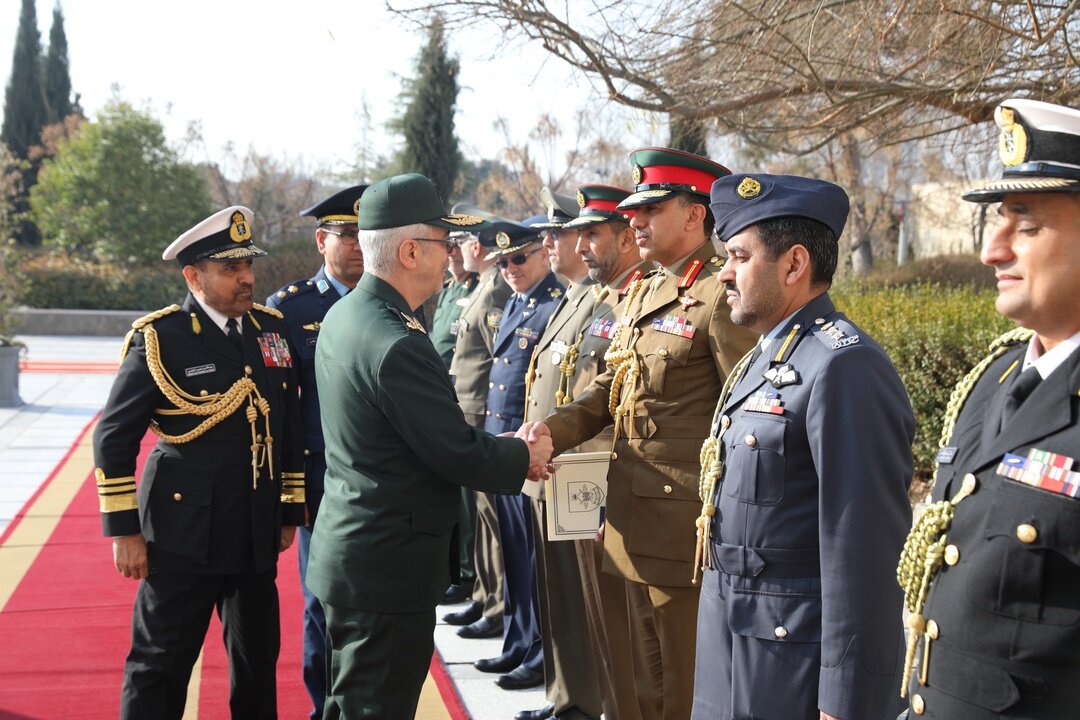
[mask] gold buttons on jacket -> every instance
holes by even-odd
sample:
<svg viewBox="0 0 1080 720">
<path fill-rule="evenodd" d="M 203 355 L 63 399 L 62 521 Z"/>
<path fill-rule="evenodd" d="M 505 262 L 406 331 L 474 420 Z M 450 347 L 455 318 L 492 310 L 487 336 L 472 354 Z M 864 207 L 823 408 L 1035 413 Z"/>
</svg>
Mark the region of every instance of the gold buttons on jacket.
<svg viewBox="0 0 1080 720">
<path fill-rule="evenodd" d="M 668 350 L 666 347 L 662 347 L 658 350 L 658 354 L 662 357 L 666 357 L 668 354 Z"/>
<path fill-rule="evenodd" d="M 939 627 L 935 620 L 931 619 L 927 621 L 926 628 L 926 635 L 932 640 L 937 640 L 940 633 Z"/>
<path fill-rule="evenodd" d="M 542 378 L 542 373 L 538 371 L 536 373 L 536 378 L 538 379 Z"/>
<path fill-rule="evenodd" d="M 611 460 L 613 461 L 618 459 L 618 455 L 617 452 L 613 451 L 611 453 Z"/>
<path fill-rule="evenodd" d="M 183 498 L 182 494 L 178 492 L 177 492 L 173 494 L 173 497 L 174 501 L 181 501 Z"/>
<path fill-rule="evenodd" d="M 925 703 L 920 694 L 914 694 L 911 699 L 911 710 L 917 715 L 923 715 L 925 712 Z"/>
<path fill-rule="evenodd" d="M 775 637 L 782 640 L 786 638 L 788 634 L 788 630 L 782 626 L 777 626 L 774 630 Z"/>
<path fill-rule="evenodd" d="M 303 454 L 305 455 L 303 456 L 308 456 L 312 453 L 311 452 L 309 449 L 305 449 Z"/>
<path fill-rule="evenodd" d="M 245 366 L 244 371 L 246 375 L 251 375 L 253 371 L 252 370 L 251 366 Z"/>
<path fill-rule="evenodd" d="M 504 417 L 500 414 L 502 413 L 496 413 L 495 416 L 497 419 L 501 419 Z"/>
<path fill-rule="evenodd" d="M 744 443 L 749 447 L 755 447 L 757 444 L 757 438 L 753 435 L 747 435 L 744 439 Z"/>
<path fill-rule="evenodd" d="M 725 430 L 730 426 L 731 422 L 731 418 L 727 415 L 722 415 L 720 422 L 720 429 Z"/>
<path fill-rule="evenodd" d="M 956 545 L 949 544 L 944 551 L 944 560 L 947 565 L 951 566 L 956 565 L 959 560 L 960 556 L 959 550 Z"/>
<path fill-rule="evenodd" d="M 504 391 L 506 390 L 506 386 L 503 384 L 501 384 L 498 386 L 500 391 Z"/>
<path fill-rule="evenodd" d="M 664 493 L 667 494 L 671 494 L 673 491 L 673 487 L 669 484 L 665 484 L 663 488 Z"/>
<path fill-rule="evenodd" d="M 1016 536 L 1022 543 L 1029 544 L 1035 542 L 1038 536 L 1038 532 L 1036 528 L 1028 523 L 1019 525 L 1016 529 Z"/>
<path fill-rule="evenodd" d="M 593 350 L 589 352 L 590 357 L 596 357 L 596 352 L 597 351 Z"/>
<path fill-rule="evenodd" d="M 492 411 L 488 410 L 484 412 L 486 416 L 490 416 Z"/>
<path fill-rule="evenodd" d="M 511 364 L 511 360 L 509 358 L 505 357 L 503 358 L 503 362 L 505 365 L 509 365 Z"/>
<path fill-rule="evenodd" d="M 204 397 L 207 396 L 208 396 L 208 391 L 204 389 L 200 390 L 200 396 Z"/>
<path fill-rule="evenodd" d="M 493 389 L 494 388 L 494 384 L 493 382 L 489 382 L 489 389 Z"/>
</svg>

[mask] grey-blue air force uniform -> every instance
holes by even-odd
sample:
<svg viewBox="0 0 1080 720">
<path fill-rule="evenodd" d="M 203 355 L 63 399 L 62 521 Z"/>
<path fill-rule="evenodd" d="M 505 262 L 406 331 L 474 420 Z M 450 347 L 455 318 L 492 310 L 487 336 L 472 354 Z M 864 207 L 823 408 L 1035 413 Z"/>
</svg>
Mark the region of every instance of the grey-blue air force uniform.
<svg viewBox="0 0 1080 720">
<path fill-rule="evenodd" d="M 723 476 L 713 501 L 717 509 L 711 543 L 713 570 L 704 572 L 700 599 L 693 719 L 816 720 L 820 709 L 844 720 L 893 720 L 901 708 L 897 687 L 902 659 L 901 595 L 895 581 L 895 561 L 912 518 L 906 491 L 913 471 L 911 448 L 915 420 L 904 388 L 885 351 L 836 310 L 827 294 L 820 295 L 789 318 L 763 353 L 745 367 L 714 419 L 712 436 L 719 434 Z"/>
<path fill-rule="evenodd" d="M 325 645 L 325 617 L 318 600 L 307 587 L 306 579 L 311 533 L 322 500 L 326 467 L 318 391 L 315 378 L 315 350 L 322 322 L 327 312 L 341 297 L 327 276 L 323 265 L 312 278 L 285 287 L 267 297 L 267 305 L 278 308 L 283 314 L 289 343 L 293 349 L 295 362 L 299 370 L 301 386 L 301 409 L 304 432 L 305 473 L 309 483 L 307 502 L 310 527 L 300 527 L 298 536 L 299 571 L 305 606 L 304 618 L 303 667 L 304 681 L 315 707 L 316 718 L 322 706 L 319 700 L 326 692 Z"/>
<path fill-rule="evenodd" d="M 525 403 L 525 375 L 533 350 L 564 293 L 554 273 L 548 273 L 523 301 L 515 294 L 507 301 L 494 343 L 484 429 L 494 434 L 517 430 L 523 422 Z M 495 497 L 505 571 L 504 584 L 505 619 L 503 654 L 535 672 L 543 672 L 543 660 L 538 611 L 535 601 L 535 548 L 531 530 L 532 512 L 529 498 L 521 495 L 500 495 Z"/>
</svg>

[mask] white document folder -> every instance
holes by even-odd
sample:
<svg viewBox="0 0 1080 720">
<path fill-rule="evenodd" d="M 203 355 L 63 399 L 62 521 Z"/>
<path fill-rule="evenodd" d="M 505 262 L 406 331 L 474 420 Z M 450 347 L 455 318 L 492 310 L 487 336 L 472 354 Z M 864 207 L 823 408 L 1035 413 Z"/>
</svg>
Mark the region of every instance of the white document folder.
<svg viewBox="0 0 1080 720">
<path fill-rule="evenodd" d="M 547 482 L 547 511 L 546 524 L 549 541 L 593 539 L 599 530 L 602 508 L 606 506 L 607 496 L 607 473 L 611 454 L 607 452 L 566 453 L 554 459 L 555 470 Z"/>
</svg>

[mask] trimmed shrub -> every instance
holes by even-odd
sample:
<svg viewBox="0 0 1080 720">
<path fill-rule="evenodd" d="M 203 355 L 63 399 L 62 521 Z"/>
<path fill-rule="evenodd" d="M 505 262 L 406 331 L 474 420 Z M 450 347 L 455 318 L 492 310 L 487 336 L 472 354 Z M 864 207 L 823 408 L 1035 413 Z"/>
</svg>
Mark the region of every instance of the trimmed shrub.
<svg viewBox="0 0 1080 720">
<path fill-rule="evenodd" d="M 39 253 L 25 256 L 16 269 L 18 302 L 29 307 L 42 308 L 138 310 L 150 311 L 182 300 L 188 291 L 177 264 L 160 261 L 133 268 L 101 263 L 58 254 Z M 256 285 L 254 298 L 261 304 L 270 293 L 289 283 L 308 278 L 316 272 L 322 260 L 312 241 L 279 245 L 271 248 L 269 256 L 255 260 Z"/>
<path fill-rule="evenodd" d="M 916 479 L 926 481 L 932 476 L 945 409 L 953 387 L 987 352 L 990 341 L 1015 326 L 1012 322 L 998 314 L 994 308 L 995 291 L 981 290 L 970 286 L 952 287 L 924 283 L 890 287 L 877 287 L 866 284 L 850 284 L 835 288 L 830 293 L 839 309 L 879 342 L 891 358 L 909 394 L 916 419 L 916 433 L 914 445 Z"/>
<path fill-rule="evenodd" d="M 996 283 L 993 269 L 981 263 L 978 256 L 974 254 L 954 254 L 918 259 L 901 266 L 876 264 L 873 272 L 866 282 L 873 285 L 892 287 L 920 284 L 937 284 L 949 287 L 961 287 L 968 286 L 983 289 L 995 289 Z"/>
</svg>

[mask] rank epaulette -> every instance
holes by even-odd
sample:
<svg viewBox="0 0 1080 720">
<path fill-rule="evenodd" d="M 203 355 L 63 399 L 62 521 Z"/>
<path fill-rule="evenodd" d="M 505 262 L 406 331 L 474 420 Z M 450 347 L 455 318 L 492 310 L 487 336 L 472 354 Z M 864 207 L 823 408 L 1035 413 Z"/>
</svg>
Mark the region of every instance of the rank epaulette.
<svg viewBox="0 0 1080 720">
<path fill-rule="evenodd" d="M 699 274 L 705 265 L 700 259 L 694 258 L 689 264 L 680 279 L 677 287 L 681 289 L 689 287 L 693 284 Z"/>
<path fill-rule="evenodd" d="M 632 283 L 644 277 L 644 272 L 639 268 L 635 268 L 628 276 L 623 284 L 619 289 L 618 294 L 621 296 L 627 293 Z"/>
<path fill-rule="evenodd" d="M 314 283 L 310 280 L 298 280 L 280 289 L 275 293 L 275 297 L 279 300 L 285 300 L 297 297 L 314 288 Z"/>
<path fill-rule="evenodd" d="M 816 318 L 811 329 L 812 334 L 829 349 L 834 350 L 856 344 L 860 341 L 859 335 L 855 333 L 855 328 L 848 322 L 839 318 L 829 321 L 822 318 Z"/>
<path fill-rule="evenodd" d="M 129 350 L 131 341 L 135 332 L 140 331 L 147 325 L 158 319 L 181 310 L 179 305 L 173 304 L 166 307 L 147 314 L 135 320 L 131 324 L 131 328 L 126 335 L 120 353 L 120 359 L 123 360 L 126 356 Z"/>
<path fill-rule="evenodd" d="M 275 317 L 279 319 L 283 319 L 283 315 L 281 311 L 275 308 L 271 308 L 257 303 L 253 303 L 253 309 L 257 310 Z"/>
</svg>

